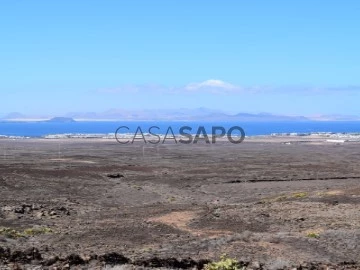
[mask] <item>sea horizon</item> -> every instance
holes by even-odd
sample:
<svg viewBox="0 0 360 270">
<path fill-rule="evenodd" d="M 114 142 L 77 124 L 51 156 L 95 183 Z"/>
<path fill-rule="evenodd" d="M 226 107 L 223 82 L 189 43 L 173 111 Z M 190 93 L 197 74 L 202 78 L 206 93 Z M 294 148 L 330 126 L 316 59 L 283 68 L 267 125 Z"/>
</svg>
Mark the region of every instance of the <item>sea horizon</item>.
<svg viewBox="0 0 360 270">
<path fill-rule="evenodd" d="M 360 125 L 359 121 L 275 121 L 271 122 L 251 121 L 170 121 L 163 120 L 161 121 L 134 121 L 128 120 L 114 121 L 80 121 L 64 123 L 58 122 L 28 121 L 24 122 L 8 121 L 0 122 L 0 137 L 44 137 L 50 135 L 80 134 L 84 135 L 99 134 L 114 134 L 120 126 L 124 126 L 129 127 L 122 133 L 131 134 L 135 134 L 138 127 L 140 127 L 143 133 L 149 133 L 149 127 L 157 127 L 152 130 L 161 136 L 165 134 L 170 126 L 175 135 L 179 135 L 179 129 L 183 126 L 188 126 L 192 129 L 190 133 L 195 134 L 199 127 L 203 126 L 208 134 L 211 134 L 211 130 L 213 126 L 220 126 L 228 129 L 233 126 L 239 126 L 244 130 L 246 136 L 270 135 L 279 134 L 308 135 L 316 133 L 343 134 L 360 134 Z"/>
</svg>

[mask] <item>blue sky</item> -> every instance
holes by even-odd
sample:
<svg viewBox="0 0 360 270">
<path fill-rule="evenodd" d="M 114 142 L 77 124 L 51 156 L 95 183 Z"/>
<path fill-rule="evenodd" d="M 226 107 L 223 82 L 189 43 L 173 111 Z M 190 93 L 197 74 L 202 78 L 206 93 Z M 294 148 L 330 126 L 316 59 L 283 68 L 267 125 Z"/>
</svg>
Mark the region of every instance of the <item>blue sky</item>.
<svg viewBox="0 0 360 270">
<path fill-rule="evenodd" d="M 301 115 L 335 114 L 360 115 L 360 16 L 360 1 L 277 1 L 205 0 L 159 1 L 148 0 L 138 1 L 62 0 L 52 1 L 2 0 L 0 4 L 0 91 L 1 97 L 0 116 L 10 112 L 20 112 L 28 114 L 61 114 L 72 111 L 90 111 L 99 112 L 114 108 L 130 109 L 153 108 L 188 108 L 205 107 L 234 112 L 267 112 L 280 114 Z"/>
</svg>

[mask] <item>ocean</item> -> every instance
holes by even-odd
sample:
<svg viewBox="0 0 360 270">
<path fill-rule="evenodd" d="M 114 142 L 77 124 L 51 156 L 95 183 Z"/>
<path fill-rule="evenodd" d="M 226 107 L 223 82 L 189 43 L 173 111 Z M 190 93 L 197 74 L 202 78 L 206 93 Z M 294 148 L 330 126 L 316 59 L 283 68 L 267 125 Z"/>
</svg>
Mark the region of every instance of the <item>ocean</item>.
<svg viewBox="0 0 360 270">
<path fill-rule="evenodd" d="M 314 121 L 292 122 L 209 122 L 189 121 L 183 122 L 179 121 L 175 122 L 167 121 L 148 121 L 144 122 L 140 121 L 123 121 L 103 122 L 96 121 L 92 122 L 71 122 L 67 123 L 55 122 L 0 122 L 0 136 L 5 137 L 43 137 L 48 135 L 69 134 L 113 134 L 121 126 L 127 126 L 129 130 L 122 129 L 128 133 L 135 133 L 138 126 L 146 134 L 151 126 L 156 126 L 159 128 L 152 130 L 158 134 L 165 134 L 170 126 L 175 134 L 179 134 L 180 127 L 184 126 L 188 126 L 192 128 L 191 133 L 195 134 L 199 126 L 204 126 L 207 133 L 211 133 L 212 126 L 222 126 L 227 130 L 233 126 L 240 126 L 245 132 L 246 136 L 265 135 L 270 135 L 274 133 L 291 133 L 304 134 L 321 132 L 328 133 L 360 133 L 360 122 L 354 121 Z"/>
</svg>

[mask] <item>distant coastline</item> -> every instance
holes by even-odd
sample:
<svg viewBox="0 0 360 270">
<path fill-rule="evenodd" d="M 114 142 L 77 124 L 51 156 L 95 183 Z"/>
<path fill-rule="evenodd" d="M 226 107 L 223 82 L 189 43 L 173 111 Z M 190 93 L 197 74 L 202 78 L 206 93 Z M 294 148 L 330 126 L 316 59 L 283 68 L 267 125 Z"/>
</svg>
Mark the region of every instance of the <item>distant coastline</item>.
<svg viewBox="0 0 360 270">
<path fill-rule="evenodd" d="M 295 136 L 302 137 L 306 137 L 318 135 L 325 137 L 339 137 L 358 138 L 360 133 L 360 126 L 358 121 L 316 121 L 284 122 L 278 121 L 268 122 L 224 121 L 128 121 L 83 121 L 67 122 L 70 119 L 63 119 L 65 122 L 58 121 L 10 122 L 0 122 L 0 137 L 5 138 L 85 138 L 114 138 L 115 131 L 121 126 L 126 126 L 129 128 L 124 130 L 124 136 L 133 135 L 139 126 L 144 134 L 149 134 L 149 128 L 154 127 L 158 127 L 151 131 L 162 136 L 167 133 L 168 127 L 172 128 L 174 134 L 178 135 L 181 127 L 185 126 L 192 127 L 188 133 L 195 134 L 200 126 L 204 127 L 207 134 L 211 134 L 212 127 L 217 126 L 222 126 L 227 130 L 233 126 L 239 126 L 244 129 L 246 137 L 259 136 L 270 136 L 275 137 L 282 136 L 291 137 Z"/>
<path fill-rule="evenodd" d="M 284 121 L 302 122 L 305 121 L 360 121 L 360 116 L 354 115 L 342 115 L 338 114 L 328 115 L 315 115 L 311 116 L 293 115 L 285 115 L 262 112 L 258 113 L 248 113 L 244 112 L 236 113 L 228 113 L 223 111 L 206 108 L 197 108 L 195 109 L 150 109 L 136 110 L 114 109 L 99 113 L 91 112 L 65 113 L 58 115 L 28 115 L 16 112 L 9 113 L 0 118 L 0 121 L 15 122 L 39 122 L 43 121 L 62 122 L 89 122 L 136 121 L 171 121 L 175 122 L 180 121 L 241 121 L 247 122 Z"/>
<path fill-rule="evenodd" d="M 215 120 L 207 119 L 120 119 L 122 118 L 116 119 L 109 118 L 99 119 L 73 118 L 70 118 L 74 121 L 52 121 L 52 118 L 19 118 L 17 119 L 0 119 L 0 122 L 9 122 L 7 123 L 16 122 L 61 122 L 65 123 L 72 122 L 152 122 L 156 121 L 161 122 L 170 122 L 168 121 L 177 122 L 197 122 L 201 121 L 206 122 L 212 122 Z M 233 118 L 235 119 L 226 119 L 222 120 L 217 118 L 215 121 L 233 122 L 237 121 L 266 123 L 267 122 L 280 122 L 278 123 L 285 122 L 283 123 L 290 122 L 360 122 L 360 119 L 337 119 L 325 118 L 300 120 L 264 120 L 260 119 L 254 120 L 244 119 L 239 119 Z"/>
</svg>

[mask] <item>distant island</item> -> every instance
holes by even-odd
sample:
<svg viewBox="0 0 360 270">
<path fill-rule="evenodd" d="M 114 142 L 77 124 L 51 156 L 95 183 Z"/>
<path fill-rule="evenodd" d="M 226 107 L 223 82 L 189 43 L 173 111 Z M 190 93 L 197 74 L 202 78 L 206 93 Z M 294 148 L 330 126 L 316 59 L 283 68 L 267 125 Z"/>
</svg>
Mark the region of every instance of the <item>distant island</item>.
<svg viewBox="0 0 360 270">
<path fill-rule="evenodd" d="M 76 122 L 73 118 L 67 117 L 54 117 L 50 119 L 45 121 L 46 122 L 50 122 L 63 123 Z"/>
<path fill-rule="evenodd" d="M 310 116 L 292 115 L 273 114 L 264 112 L 256 113 L 241 112 L 239 113 L 229 113 L 221 110 L 205 108 L 204 107 L 191 109 L 187 108 L 171 109 L 112 109 L 102 112 L 72 112 L 64 113 L 63 116 L 43 115 L 28 115 L 17 112 L 13 112 L 8 114 L 3 117 L 0 117 L 0 121 L 13 122 L 46 122 L 65 123 L 87 121 L 217 121 L 219 122 L 223 121 L 262 122 L 276 121 L 280 122 L 316 121 L 360 121 L 360 116 L 356 115 L 314 115 Z"/>
</svg>

